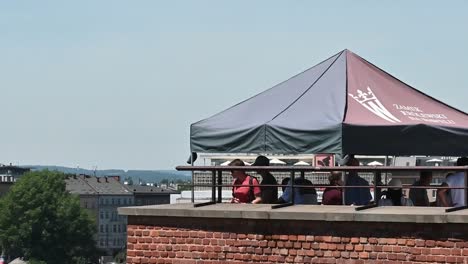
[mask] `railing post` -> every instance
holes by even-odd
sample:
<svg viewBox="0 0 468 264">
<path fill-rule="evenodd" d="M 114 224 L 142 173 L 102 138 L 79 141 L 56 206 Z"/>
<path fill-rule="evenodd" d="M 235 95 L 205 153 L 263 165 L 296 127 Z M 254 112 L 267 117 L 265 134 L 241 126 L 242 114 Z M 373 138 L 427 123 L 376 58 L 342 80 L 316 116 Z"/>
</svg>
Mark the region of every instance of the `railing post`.
<svg viewBox="0 0 468 264">
<path fill-rule="evenodd" d="M 294 205 L 295 201 L 295 197 L 294 193 L 295 189 L 294 190 L 295 186 L 294 188 L 295 172 L 293 171 L 291 171 L 290 188 L 291 186 L 291 201 Z"/>
<path fill-rule="evenodd" d="M 222 202 L 222 185 L 221 187 L 222 183 L 222 172 L 220 169 L 217 174 L 218 174 L 218 182 L 217 180 L 218 186 L 218 195 L 217 202 L 220 203 Z"/>
<path fill-rule="evenodd" d="M 216 202 L 216 172 L 214 169 L 212 172 L 212 196 L 211 200 L 212 202 Z"/>
<path fill-rule="evenodd" d="M 379 186 L 379 188 L 376 186 L 380 185 L 381 179 L 381 172 L 379 171 L 374 171 L 374 200 L 377 205 L 379 201 L 381 196 L 381 190 Z"/>
<path fill-rule="evenodd" d="M 465 187 L 464 191 L 465 197 L 465 206 L 468 206 L 468 169 L 465 169 L 464 174 L 464 183 Z"/>
<path fill-rule="evenodd" d="M 191 183 L 192 181 L 191 188 L 191 202 L 194 203 L 195 203 L 195 193 L 194 189 L 195 187 L 194 178 L 195 180 L 194 173 L 196 172 L 192 171 L 192 179 Z"/>
</svg>

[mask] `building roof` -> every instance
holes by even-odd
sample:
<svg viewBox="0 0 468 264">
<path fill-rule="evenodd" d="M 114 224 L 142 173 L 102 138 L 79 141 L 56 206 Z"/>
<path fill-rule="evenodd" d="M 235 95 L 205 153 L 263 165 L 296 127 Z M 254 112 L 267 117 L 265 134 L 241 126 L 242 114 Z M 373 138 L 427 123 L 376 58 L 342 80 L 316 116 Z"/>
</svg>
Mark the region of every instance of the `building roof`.
<svg viewBox="0 0 468 264">
<path fill-rule="evenodd" d="M 81 176 L 74 175 L 69 177 L 66 180 L 66 190 L 73 194 L 97 194 L 97 191 L 89 185 L 86 181 L 81 178 L 86 176 L 79 175 Z"/>
<path fill-rule="evenodd" d="M 149 193 L 156 194 L 173 194 L 180 193 L 180 192 L 175 190 L 163 188 L 152 186 L 145 186 L 135 185 L 131 185 L 126 187 L 132 191 L 132 192 L 142 194 L 151 194 Z"/>
<path fill-rule="evenodd" d="M 67 188 L 71 193 L 80 194 L 88 194 L 111 195 L 132 195 L 132 191 L 128 189 L 115 178 L 113 177 L 99 177 L 84 175 L 75 176 L 73 175 L 66 180 L 67 184 Z"/>
<path fill-rule="evenodd" d="M 27 172 L 31 170 L 30 168 L 26 168 L 10 165 L 0 165 L 0 170 L 7 170 L 23 173 Z"/>
</svg>

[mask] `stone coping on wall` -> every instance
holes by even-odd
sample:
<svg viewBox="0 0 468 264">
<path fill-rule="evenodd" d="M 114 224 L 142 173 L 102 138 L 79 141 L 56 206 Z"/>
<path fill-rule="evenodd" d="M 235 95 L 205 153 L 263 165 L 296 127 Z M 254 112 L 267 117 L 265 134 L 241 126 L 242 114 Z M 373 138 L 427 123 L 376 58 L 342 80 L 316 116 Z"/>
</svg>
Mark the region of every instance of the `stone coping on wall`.
<svg viewBox="0 0 468 264">
<path fill-rule="evenodd" d="M 468 209 L 446 213 L 444 207 L 403 207 L 389 206 L 372 208 L 360 211 L 356 211 L 354 206 L 335 206 L 313 205 L 297 205 L 275 209 L 271 209 L 271 205 L 265 204 L 234 204 L 222 203 L 193 208 L 193 204 L 176 204 L 122 207 L 118 208 L 119 215 L 136 216 L 142 216 L 202 218 L 221 218 L 254 219 L 289 220 L 335 221 L 376 222 L 428 223 L 468 223 Z"/>
</svg>

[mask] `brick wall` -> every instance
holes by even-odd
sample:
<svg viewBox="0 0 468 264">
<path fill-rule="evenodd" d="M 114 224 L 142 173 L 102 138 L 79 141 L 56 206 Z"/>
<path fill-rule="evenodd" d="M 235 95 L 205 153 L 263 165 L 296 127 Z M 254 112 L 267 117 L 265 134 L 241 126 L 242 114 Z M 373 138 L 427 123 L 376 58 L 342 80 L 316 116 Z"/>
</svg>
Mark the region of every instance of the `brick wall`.
<svg viewBox="0 0 468 264">
<path fill-rule="evenodd" d="M 208 263 L 405 263 L 468 263 L 468 224 L 434 224 L 355 222 L 297 221 L 274 220 L 193 218 L 129 216 L 127 255 L 127 263 L 179 263 L 183 264 Z"/>
</svg>

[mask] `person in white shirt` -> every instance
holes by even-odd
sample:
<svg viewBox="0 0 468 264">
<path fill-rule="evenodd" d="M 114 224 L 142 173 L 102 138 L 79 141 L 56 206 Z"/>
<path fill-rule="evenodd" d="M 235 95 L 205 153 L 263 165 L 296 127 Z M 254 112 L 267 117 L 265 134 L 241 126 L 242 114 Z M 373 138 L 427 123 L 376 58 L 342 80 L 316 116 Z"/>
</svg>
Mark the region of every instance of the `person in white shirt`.
<svg viewBox="0 0 468 264">
<path fill-rule="evenodd" d="M 465 197 L 465 189 L 452 189 L 444 188 L 439 190 L 437 194 L 439 199 L 442 206 L 447 207 L 451 206 L 455 207 L 466 206 Z M 450 187 L 465 187 L 465 172 L 457 172 L 447 177 L 445 181 L 441 186 Z M 468 166 L 468 157 L 462 157 L 457 159 L 456 166 Z M 446 200 L 447 195 L 446 194 L 448 192 L 450 193 L 451 203 L 448 198 Z"/>
</svg>

